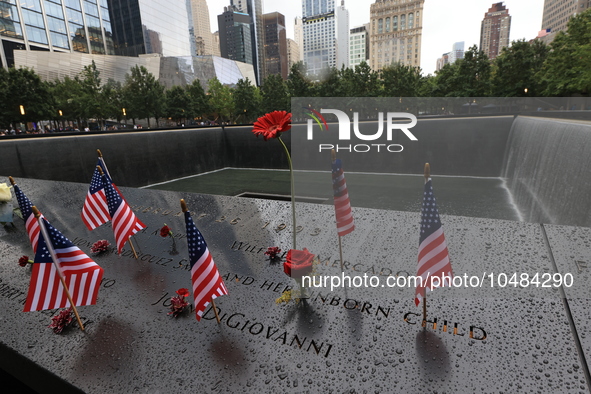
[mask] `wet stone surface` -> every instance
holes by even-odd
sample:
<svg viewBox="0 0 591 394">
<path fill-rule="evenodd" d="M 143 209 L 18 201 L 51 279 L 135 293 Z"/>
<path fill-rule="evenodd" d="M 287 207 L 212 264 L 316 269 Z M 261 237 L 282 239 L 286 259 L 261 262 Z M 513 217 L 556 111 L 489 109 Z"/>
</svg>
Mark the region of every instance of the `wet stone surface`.
<svg viewBox="0 0 591 394">
<path fill-rule="evenodd" d="M 20 256 L 33 254 L 21 219 L 15 218 L 15 229 L 0 228 L 0 253 L 3 267 L 0 273 L 0 367 L 32 385 L 38 392 L 47 392 L 50 385 L 79 389 L 87 393 L 170 392 L 463 392 L 588 392 L 586 372 L 574 337 L 590 335 L 583 328 L 589 312 L 583 301 L 571 307 L 580 317 L 574 330 L 569 323 L 568 312 L 557 289 L 499 288 L 487 282 L 477 289 L 439 289 L 429 295 L 427 327 L 421 327 L 422 309 L 414 305 L 414 288 L 383 288 L 389 275 L 403 277 L 416 274 L 419 213 L 354 209 L 357 229 L 343 239 L 344 275 L 377 276 L 381 284 L 374 288 L 312 288 L 305 303 L 276 304 L 283 291 L 297 284 L 284 274 L 282 263 L 272 263 L 264 253 L 269 246 L 279 246 L 284 252 L 291 247 L 291 212 L 289 203 L 241 198 L 122 188 L 123 194 L 147 228 L 134 238 L 140 260 L 135 260 L 127 246 L 121 257 L 111 252 L 94 257 L 105 273 L 97 305 L 78 308 L 87 326 L 85 333 L 72 326 L 59 336 L 48 328 L 52 311 L 22 313 L 31 271 L 17 264 Z M 455 275 L 479 276 L 526 272 L 555 273 L 541 226 L 507 221 L 442 216 Z M 170 298 L 178 288 L 191 288 L 184 223 L 178 200 L 184 197 L 231 294 L 216 299 L 222 323 L 218 325 L 210 307 L 200 323 L 190 311 L 175 319 L 168 315 Z M 83 184 L 16 179 L 22 189 L 55 227 L 88 254 L 93 243 L 103 238 L 114 244 L 111 228 L 105 225 L 89 233 L 79 215 L 88 187 Z M 333 206 L 297 204 L 298 249 L 306 248 L 320 257 L 314 271 L 316 276 L 341 275 Z M 588 258 L 589 231 L 556 227 L 548 235 L 560 270 L 563 254 L 566 260 Z M 170 238 L 161 238 L 158 231 L 166 222 L 175 235 L 176 251 Z"/>
</svg>

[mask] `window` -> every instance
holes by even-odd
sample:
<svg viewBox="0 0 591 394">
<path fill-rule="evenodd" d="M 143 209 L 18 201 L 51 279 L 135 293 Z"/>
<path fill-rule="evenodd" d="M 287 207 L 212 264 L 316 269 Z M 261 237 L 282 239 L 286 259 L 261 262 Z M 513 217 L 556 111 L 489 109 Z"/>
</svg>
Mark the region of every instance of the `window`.
<svg viewBox="0 0 591 394">
<path fill-rule="evenodd" d="M 395 15 L 392 19 L 392 31 L 397 31 L 398 29 L 398 17 L 396 16 Z"/>
<path fill-rule="evenodd" d="M 386 32 L 390 32 L 390 22 L 391 20 L 389 16 L 387 19 L 386 17 L 386 21 L 385 30 Z"/>
<path fill-rule="evenodd" d="M 413 28 L 414 22 L 414 13 L 413 15 L 412 13 L 408 15 L 408 28 L 411 29 Z"/>
<path fill-rule="evenodd" d="M 407 15 L 401 15 L 400 18 L 400 30 L 405 30 L 406 26 L 405 20 L 406 16 Z"/>
<path fill-rule="evenodd" d="M 383 19 L 379 19 L 378 22 L 378 34 L 384 33 L 383 32 Z"/>
</svg>

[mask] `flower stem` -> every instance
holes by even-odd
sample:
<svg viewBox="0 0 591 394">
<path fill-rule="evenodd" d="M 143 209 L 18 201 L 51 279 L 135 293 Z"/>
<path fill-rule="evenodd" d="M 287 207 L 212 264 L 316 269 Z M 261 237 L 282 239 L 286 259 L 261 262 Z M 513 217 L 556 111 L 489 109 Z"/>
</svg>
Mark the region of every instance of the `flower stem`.
<svg viewBox="0 0 591 394">
<path fill-rule="evenodd" d="M 292 162 L 291 157 L 289 151 L 287 147 L 280 137 L 278 137 L 279 142 L 281 143 L 286 153 L 289 165 L 290 173 L 291 192 L 292 224 L 293 245 L 292 249 L 297 249 L 296 244 L 296 223 L 295 200 L 295 194 L 294 179 Z"/>
</svg>

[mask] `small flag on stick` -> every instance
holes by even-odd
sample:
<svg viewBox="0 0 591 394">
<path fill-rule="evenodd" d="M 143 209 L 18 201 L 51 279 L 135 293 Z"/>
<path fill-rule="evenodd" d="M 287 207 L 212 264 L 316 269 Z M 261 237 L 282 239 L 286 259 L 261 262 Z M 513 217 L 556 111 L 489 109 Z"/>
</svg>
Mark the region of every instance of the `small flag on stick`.
<svg viewBox="0 0 591 394">
<path fill-rule="evenodd" d="M 26 230 L 28 235 L 34 252 L 36 252 L 37 248 L 40 230 L 38 222 L 33 213 L 32 209 L 33 205 L 27 197 L 21 190 L 12 177 L 8 177 L 14 189 L 15 193 L 19 206 L 20 210 L 25 221 Z"/>
<path fill-rule="evenodd" d="M 351 207 L 346 183 L 342 167 L 342 163 L 340 159 L 336 159 L 336 155 L 333 149 L 332 154 L 332 176 L 335 210 L 336 222 L 338 235 L 341 237 L 350 233 L 354 230 L 355 227 Z"/>
<path fill-rule="evenodd" d="M 104 162 L 99 158 L 93 174 L 81 214 L 82 220 L 89 230 L 93 230 L 103 224 L 110 220 L 109 211 L 101 175 L 98 168 L 102 168 L 103 173 L 108 174 L 104 165 Z"/>
<path fill-rule="evenodd" d="M 205 241 L 199 230 L 196 227 L 184 201 L 181 198 L 181 205 L 182 209 L 185 214 L 186 229 L 186 233 L 188 244 L 191 269 L 191 275 L 196 315 L 196 317 L 199 322 L 210 300 L 218 323 L 220 323 L 220 321 L 214 299 L 219 296 L 228 294 L 227 289 L 212 258 Z"/>
<path fill-rule="evenodd" d="M 424 304 L 424 320 L 426 320 L 426 292 L 439 287 L 450 286 L 453 279 L 453 275 L 449 255 L 437 206 L 433 190 L 429 164 L 425 164 L 425 183 L 421 213 L 420 234 L 417 276 L 422 277 L 422 286 L 417 283 L 415 294 L 415 303 L 417 307 L 423 300 Z M 439 278 L 433 281 L 432 277 Z"/>
<path fill-rule="evenodd" d="M 35 216 L 39 223 L 40 233 L 39 241 L 32 272 L 29 289 L 24 308 L 24 312 L 60 308 L 71 306 L 78 320 L 80 328 L 84 330 L 83 326 L 75 306 L 95 305 L 104 270 L 72 243 L 40 215 L 36 208 L 32 207 Z"/>
<path fill-rule="evenodd" d="M 119 255 L 123 247 L 132 235 L 146 227 L 135 215 L 132 210 L 113 185 L 111 180 L 107 175 L 103 173 L 102 178 L 110 216 L 112 222 L 112 226 Z M 101 166 L 97 166 L 98 172 L 102 172 Z M 133 249 L 136 260 L 138 256 Z"/>
</svg>

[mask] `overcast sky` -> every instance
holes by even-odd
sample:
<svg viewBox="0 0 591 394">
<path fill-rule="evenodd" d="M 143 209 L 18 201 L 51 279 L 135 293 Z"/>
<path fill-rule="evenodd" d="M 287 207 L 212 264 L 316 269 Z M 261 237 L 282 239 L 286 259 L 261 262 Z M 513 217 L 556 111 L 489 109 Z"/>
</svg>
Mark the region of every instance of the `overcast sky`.
<svg viewBox="0 0 591 394">
<path fill-rule="evenodd" d="M 443 53 L 451 51 L 453 43 L 464 40 L 466 50 L 473 45 L 479 45 L 481 20 L 488 9 L 496 0 L 425 0 L 423 15 L 423 29 L 421 63 L 424 75 L 435 72 L 436 61 Z M 512 18 L 510 37 L 511 41 L 524 38 L 529 40 L 535 37 L 541 28 L 542 15 L 544 0 L 507 0 L 503 2 L 507 7 Z M 293 21 L 296 16 L 302 16 L 301 0 L 263 0 L 263 13 L 278 11 L 286 16 L 287 36 L 293 38 Z M 349 11 L 351 28 L 369 23 L 370 15 L 370 6 L 376 0 L 345 0 L 345 6 Z M 212 32 L 217 30 L 217 16 L 223 12 L 223 7 L 229 5 L 230 0 L 207 0 L 210 14 Z"/>
</svg>

